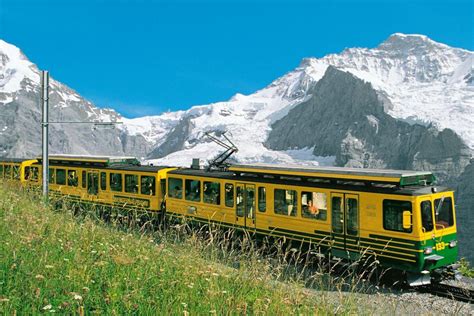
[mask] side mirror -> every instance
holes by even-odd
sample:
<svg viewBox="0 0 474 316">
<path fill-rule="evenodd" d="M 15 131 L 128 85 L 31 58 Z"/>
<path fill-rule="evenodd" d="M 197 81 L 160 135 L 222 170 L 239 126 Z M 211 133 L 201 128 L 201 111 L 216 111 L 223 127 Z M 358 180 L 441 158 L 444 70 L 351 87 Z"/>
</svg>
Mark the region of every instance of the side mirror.
<svg viewBox="0 0 474 316">
<path fill-rule="evenodd" d="M 411 222 L 412 215 L 411 211 L 403 211 L 403 229 L 410 229 L 412 226 L 412 220 Z"/>
</svg>

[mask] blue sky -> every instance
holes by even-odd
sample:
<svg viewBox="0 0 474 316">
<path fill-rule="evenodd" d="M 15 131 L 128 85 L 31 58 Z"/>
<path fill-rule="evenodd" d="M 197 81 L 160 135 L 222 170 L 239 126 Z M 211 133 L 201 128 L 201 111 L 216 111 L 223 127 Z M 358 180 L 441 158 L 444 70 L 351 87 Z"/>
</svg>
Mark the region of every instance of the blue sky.
<svg viewBox="0 0 474 316">
<path fill-rule="evenodd" d="M 296 67 L 303 57 L 321 57 L 329 53 L 337 53 L 347 47 L 374 47 L 395 32 L 424 34 L 448 45 L 474 50 L 474 1 L 423 1 L 419 0 L 407 1 L 370 0 L 360 1 L 328 1 L 276 0 L 244 1 L 208 0 L 204 1 L 100 0 L 0 0 L 0 38 L 21 48 L 28 58 L 41 68 L 49 70 L 54 78 L 68 85 L 99 106 L 112 107 L 129 117 L 157 114 L 167 110 L 187 109 L 191 106 L 226 100 L 236 93 L 249 94 L 267 85 L 273 80 Z"/>
</svg>

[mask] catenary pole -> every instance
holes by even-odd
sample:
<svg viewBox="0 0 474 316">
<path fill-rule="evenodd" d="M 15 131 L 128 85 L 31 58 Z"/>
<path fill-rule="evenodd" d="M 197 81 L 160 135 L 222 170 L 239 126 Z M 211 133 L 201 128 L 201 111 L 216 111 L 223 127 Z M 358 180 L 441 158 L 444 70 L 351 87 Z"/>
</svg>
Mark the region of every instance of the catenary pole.
<svg viewBox="0 0 474 316">
<path fill-rule="evenodd" d="M 49 71 L 41 71 L 41 95 L 42 117 L 42 170 L 42 185 L 43 191 L 42 189 L 43 196 L 46 202 L 48 202 L 49 184 L 49 152 L 48 143 L 49 145 L 48 129 L 50 124 L 92 124 L 95 126 L 113 126 L 124 123 L 122 122 L 76 122 L 72 121 L 66 122 L 55 121 L 51 122 L 49 120 Z"/>
<path fill-rule="evenodd" d="M 49 171 L 48 144 L 49 140 L 48 138 L 49 116 L 49 71 L 41 71 L 41 92 L 42 114 L 42 177 L 43 198 L 48 202 L 49 182 Z"/>
</svg>

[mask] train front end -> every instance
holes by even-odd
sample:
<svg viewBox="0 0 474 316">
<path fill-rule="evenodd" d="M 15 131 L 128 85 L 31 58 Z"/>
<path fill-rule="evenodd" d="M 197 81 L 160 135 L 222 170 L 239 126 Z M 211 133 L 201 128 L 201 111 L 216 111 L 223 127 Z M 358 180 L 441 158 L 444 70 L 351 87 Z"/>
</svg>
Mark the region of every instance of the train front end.
<svg viewBox="0 0 474 316">
<path fill-rule="evenodd" d="M 413 224 L 417 226 L 419 233 L 419 257 L 417 269 L 419 273 L 409 275 L 409 283 L 412 285 L 421 285 L 433 282 L 438 282 L 444 279 L 454 278 L 457 272 L 458 248 L 458 242 L 456 224 L 454 197 L 453 191 L 445 188 L 430 187 L 430 194 L 419 196 L 416 201 L 420 222 Z"/>
</svg>

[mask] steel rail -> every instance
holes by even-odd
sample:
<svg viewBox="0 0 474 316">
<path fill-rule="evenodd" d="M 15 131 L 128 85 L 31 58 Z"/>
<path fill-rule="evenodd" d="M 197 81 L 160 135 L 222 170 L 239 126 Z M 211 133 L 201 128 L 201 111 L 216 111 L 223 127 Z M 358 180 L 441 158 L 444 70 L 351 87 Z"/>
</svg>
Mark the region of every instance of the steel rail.
<svg viewBox="0 0 474 316">
<path fill-rule="evenodd" d="M 441 283 L 434 283 L 432 284 L 415 287 L 416 291 L 424 293 L 427 293 L 438 296 L 452 299 L 458 301 L 466 302 L 470 303 L 474 303 L 474 290 L 463 288 Z"/>
</svg>

